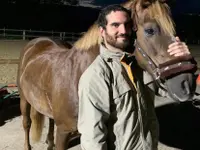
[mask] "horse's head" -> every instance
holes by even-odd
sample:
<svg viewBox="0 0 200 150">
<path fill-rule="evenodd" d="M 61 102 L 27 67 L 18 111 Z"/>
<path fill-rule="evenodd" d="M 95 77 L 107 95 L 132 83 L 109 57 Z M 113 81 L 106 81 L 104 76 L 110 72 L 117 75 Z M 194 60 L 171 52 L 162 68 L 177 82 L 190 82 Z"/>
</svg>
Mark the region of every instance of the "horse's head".
<svg viewBox="0 0 200 150">
<path fill-rule="evenodd" d="M 127 8 L 131 9 L 134 26 L 134 30 L 136 31 L 137 40 L 135 42 L 136 51 L 135 52 L 136 58 L 140 61 L 138 61 L 142 68 L 148 71 L 159 84 L 157 85 L 165 85 L 161 86 L 168 91 L 170 96 L 175 100 L 182 101 L 188 100 L 192 98 L 195 90 L 196 85 L 194 81 L 194 72 L 192 72 L 196 66 L 190 62 L 191 57 L 190 55 L 181 57 L 170 56 L 167 51 L 169 44 L 175 41 L 175 32 L 173 20 L 171 18 L 170 10 L 167 4 L 162 0 L 133 0 L 135 1 L 130 1 L 124 5 Z"/>
</svg>

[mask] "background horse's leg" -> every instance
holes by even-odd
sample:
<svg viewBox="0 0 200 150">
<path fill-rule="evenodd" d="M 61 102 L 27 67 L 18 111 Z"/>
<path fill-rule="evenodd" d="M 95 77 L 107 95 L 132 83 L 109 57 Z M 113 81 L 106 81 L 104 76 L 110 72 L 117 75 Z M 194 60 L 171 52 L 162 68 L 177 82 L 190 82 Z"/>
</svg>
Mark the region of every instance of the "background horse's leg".
<svg viewBox="0 0 200 150">
<path fill-rule="evenodd" d="M 40 140 L 42 133 L 44 122 L 44 115 L 43 115 L 36 110 L 32 107 L 31 108 L 31 112 L 30 114 L 32 123 L 31 126 L 31 137 L 33 142 L 36 142 L 40 141 Z"/>
<path fill-rule="evenodd" d="M 70 137 L 71 133 L 70 135 L 70 132 L 64 132 L 64 131 L 59 129 L 59 127 L 57 127 L 56 136 L 56 150 L 67 150 L 68 148 Z"/>
<path fill-rule="evenodd" d="M 47 137 L 46 142 L 48 145 L 48 146 L 47 150 L 53 150 L 54 144 L 54 120 L 50 118 L 49 119 L 49 128 Z"/>
<path fill-rule="evenodd" d="M 25 133 L 25 137 L 24 150 L 31 150 L 31 148 L 29 136 L 30 129 L 31 125 L 30 112 L 30 107 L 31 107 L 29 103 L 27 101 L 21 93 L 20 98 L 20 106 L 21 112 L 23 119 L 23 126 Z"/>
</svg>

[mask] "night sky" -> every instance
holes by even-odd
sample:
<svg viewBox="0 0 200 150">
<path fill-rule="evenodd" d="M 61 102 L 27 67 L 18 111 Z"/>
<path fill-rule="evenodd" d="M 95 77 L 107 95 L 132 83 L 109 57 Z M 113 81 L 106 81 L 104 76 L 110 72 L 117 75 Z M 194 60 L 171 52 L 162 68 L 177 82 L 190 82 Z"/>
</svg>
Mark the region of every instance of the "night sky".
<svg viewBox="0 0 200 150">
<path fill-rule="evenodd" d="M 200 0 L 176 0 L 176 1 L 175 5 L 176 4 L 174 8 L 174 11 L 178 13 L 196 13 L 200 14 Z"/>
<path fill-rule="evenodd" d="M 174 1 L 173 6 L 173 12 L 178 13 L 199 13 L 200 15 L 200 0 L 167 0 L 170 1 Z M 118 4 L 124 2 L 128 0 L 108 0 L 110 1 L 106 0 L 94 0 L 94 4 L 97 5 L 105 6 L 106 5 L 118 3 Z"/>
</svg>

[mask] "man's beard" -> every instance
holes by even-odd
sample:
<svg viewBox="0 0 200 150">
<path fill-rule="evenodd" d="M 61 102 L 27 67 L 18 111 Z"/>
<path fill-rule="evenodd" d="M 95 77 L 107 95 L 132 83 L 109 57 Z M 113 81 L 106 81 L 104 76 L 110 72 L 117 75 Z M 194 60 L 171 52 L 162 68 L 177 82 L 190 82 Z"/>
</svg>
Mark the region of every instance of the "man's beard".
<svg viewBox="0 0 200 150">
<path fill-rule="evenodd" d="M 123 41 L 125 42 L 118 43 L 116 39 L 115 38 L 111 36 L 106 32 L 106 39 L 105 39 L 108 44 L 116 48 L 123 49 L 123 50 L 127 48 L 129 46 L 130 42 L 129 38 L 130 40 L 130 36 L 126 34 L 127 35 L 118 35 L 117 38 L 120 37 L 124 37 L 128 40 Z"/>
</svg>

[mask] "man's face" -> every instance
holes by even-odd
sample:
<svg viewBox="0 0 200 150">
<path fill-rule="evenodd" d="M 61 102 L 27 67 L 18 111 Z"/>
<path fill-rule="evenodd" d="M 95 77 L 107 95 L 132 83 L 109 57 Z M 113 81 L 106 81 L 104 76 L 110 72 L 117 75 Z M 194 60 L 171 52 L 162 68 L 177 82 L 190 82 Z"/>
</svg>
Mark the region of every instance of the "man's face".
<svg viewBox="0 0 200 150">
<path fill-rule="evenodd" d="M 112 11 L 111 13 L 106 16 L 107 22 L 107 24 L 104 30 L 103 28 L 101 32 L 104 39 L 107 43 L 116 48 L 123 49 L 123 50 L 128 46 L 130 42 L 130 38 L 132 31 L 131 19 L 130 18 L 125 12 L 121 11 Z"/>
</svg>

